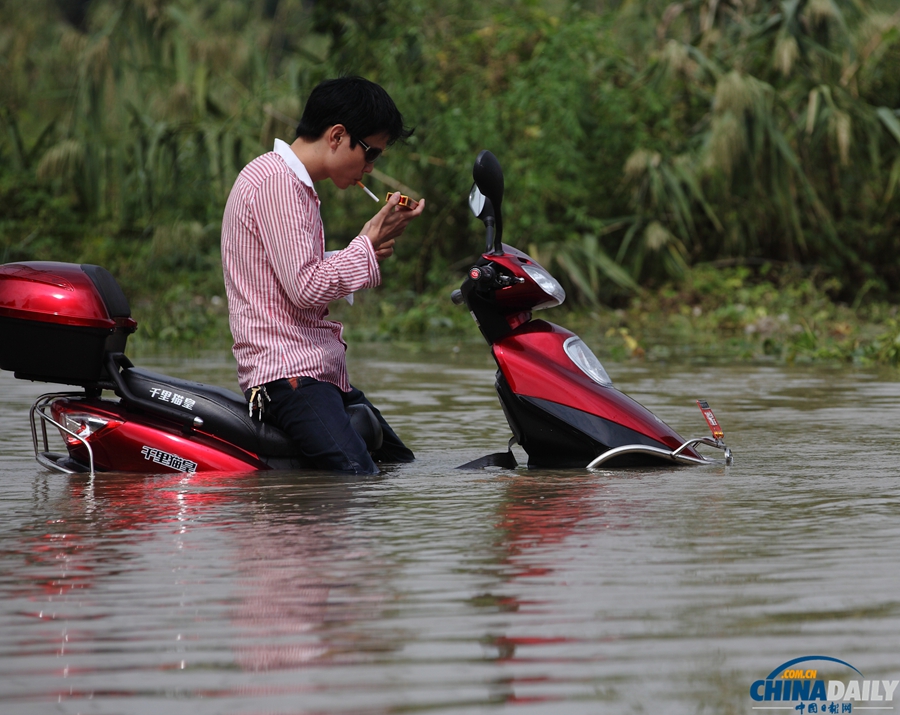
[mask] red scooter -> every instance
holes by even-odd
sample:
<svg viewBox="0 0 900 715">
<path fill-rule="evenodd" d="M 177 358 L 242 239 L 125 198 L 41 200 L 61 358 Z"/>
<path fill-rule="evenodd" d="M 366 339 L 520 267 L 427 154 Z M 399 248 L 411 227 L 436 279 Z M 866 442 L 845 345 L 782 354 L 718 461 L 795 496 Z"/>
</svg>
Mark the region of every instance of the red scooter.
<svg viewBox="0 0 900 715">
<path fill-rule="evenodd" d="M 100 266 L 53 262 L 25 262 L 0 265 L 0 367 L 21 379 L 77 386 L 81 391 L 49 393 L 38 398 L 29 412 L 35 457 L 46 468 L 64 473 L 106 471 L 150 473 L 215 471 L 232 473 L 307 466 L 286 434 L 250 413 L 244 396 L 222 388 L 170 377 L 135 367 L 124 354 L 128 336 L 137 329 L 127 299 L 112 275 Z M 666 463 L 705 463 L 713 461 L 695 450 L 701 443 L 724 450 L 726 464 L 732 461 L 720 428 L 705 403 L 700 404 L 714 435 L 686 441 L 649 411 L 614 388 L 604 368 L 581 339 L 561 327 L 532 318 L 532 311 L 561 304 L 566 297 L 559 283 L 527 255 L 501 243 L 503 178 L 499 162 L 486 150 L 476 160 L 470 206 L 487 228 L 487 249 L 452 298 L 467 305 L 489 344 L 498 365 L 497 390 L 514 438 L 535 466 L 588 468 Z M 381 446 L 381 426 L 368 406 L 351 407 L 351 421 L 372 452 Z M 463 466 L 517 466 L 510 449 Z M 51 452 L 48 430 L 60 433 L 67 452 Z"/>
<path fill-rule="evenodd" d="M 510 444 L 517 443 L 527 452 L 529 466 L 560 467 L 640 466 L 658 464 L 701 464 L 716 461 L 700 454 L 696 448 L 701 444 L 724 450 L 724 463 L 732 464 L 731 451 L 726 447 L 722 430 L 705 400 L 697 402 L 713 436 L 686 440 L 640 404 L 616 389 L 599 360 L 577 335 L 557 325 L 532 318 L 533 311 L 559 305 L 566 299 L 562 286 L 540 265 L 522 252 L 502 243 L 502 201 L 505 181 L 497 158 L 487 150 L 478 155 L 473 172 L 475 182 L 469 197 L 470 209 L 486 226 L 486 252 L 470 270 L 460 289 L 452 293 L 453 302 L 467 306 L 489 345 L 497 365 L 496 386 L 505 415 L 513 434 Z M 510 449 L 469 463 L 465 467 L 517 465 Z"/>
<path fill-rule="evenodd" d="M 16 378 L 82 387 L 80 392 L 58 392 L 40 396 L 29 411 L 36 460 L 46 468 L 63 473 L 110 471 L 147 473 L 216 471 L 236 473 L 277 468 L 293 469 L 306 466 L 289 436 L 249 413 L 247 399 L 230 390 L 162 375 L 134 366 L 124 354 L 127 337 L 137 329 L 126 297 L 112 275 L 100 266 L 53 262 L 25 262 L 0 265 L 0 369 L 13 371 Z M 351 422 L 372 452 L 382 445 L 382 428 L 369 407 L 362 405 L 350 407 Z M 65 453 L 51 452 L 47 429 L 57 428 L 67 449 Z M 102 397 L 104 391 L 114 392 L 118 399 Z"/>
</svg>

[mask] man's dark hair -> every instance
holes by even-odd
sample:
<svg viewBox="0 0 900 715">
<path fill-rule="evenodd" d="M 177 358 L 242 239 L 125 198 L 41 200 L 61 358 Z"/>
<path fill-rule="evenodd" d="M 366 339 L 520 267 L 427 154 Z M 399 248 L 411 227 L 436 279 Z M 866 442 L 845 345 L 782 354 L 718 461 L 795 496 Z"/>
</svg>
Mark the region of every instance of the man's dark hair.
<svg viewBox="0 0 900 715">
<path fill-rule="evenodd" d="M 329 127 L 338 124 L 345 126 L 351 138 L 351 147 L 355 147 L 357 140 L 381 133 L 388 133 L 390 145 L 412 135 L 412 130 L 404 126 L 402 115 L 386 91 L 379 85 L 361 77 L 349 76 L 323 81 L 314 88 L 307 101 L 301 120 L 297 127 L 297 137 L 312 140 L 320 138 Z"/>
</svg>

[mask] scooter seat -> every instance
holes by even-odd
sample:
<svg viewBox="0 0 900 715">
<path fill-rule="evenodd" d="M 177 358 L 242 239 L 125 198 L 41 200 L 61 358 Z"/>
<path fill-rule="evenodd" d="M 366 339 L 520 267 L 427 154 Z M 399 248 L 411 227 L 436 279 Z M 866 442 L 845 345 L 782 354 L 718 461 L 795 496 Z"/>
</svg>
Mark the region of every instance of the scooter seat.
<svg viewBox="0 0 900 715">
<path fill-rule="evenodd" d="M 181 410 L 187 415 L 202 418 L 203 424 L 199 430 L 216 436 L 254 454 L 272 457 L 297 457 L 296 447 L 288 435 L 272 425 L 250 416 L 246 399 L 239 393 L 220 387 L 159 374 L 142 368 L 133 367 L 122 370 L 121 375 L 128 389 L 137 397 Z"/>
<path fill-rule="evenodd" d="M 220 387 L 159 374 L 142 368 L 133 367 L 122 370 L 121 376 L 130 392 L 143 401 L 143 405 L 154 402 L 184 411 L 187 416 L 200 417 L 203 421 L 201 431 L 212 434 L 261 457 L 291 458 L 302 464 L 302 459 L 292 439 L 278 428 L 249 414 L 247 400 L 239 393 Z M 363 439 L 371 452 L 382 446 L 383 433 L 381 425 L 371 410 L 365 405 L 351 405 L 348 409 L 352 426 Z"/>
</svg>

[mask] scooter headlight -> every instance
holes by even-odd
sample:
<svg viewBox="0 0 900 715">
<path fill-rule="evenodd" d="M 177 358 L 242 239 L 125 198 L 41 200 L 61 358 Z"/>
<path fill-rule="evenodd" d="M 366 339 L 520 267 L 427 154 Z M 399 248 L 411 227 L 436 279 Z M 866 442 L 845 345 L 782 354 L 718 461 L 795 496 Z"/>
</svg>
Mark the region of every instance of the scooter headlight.
<svg viewBox="0 0 900 715">
<path fill-rule="evenodd" d="M 593 381 L 605 387 L 612 387 L 612 382 L 608 374 L 598 359 L 580 337 L 571 337 L 565 341 L 563 347 L 565 352 L 575 365 Z"/>
<path fill-rule="evenodd" d="M 521 266 L 529 276 L 552 300 L 546 301 L 538 305 L 534 306 L 533 310 L 537 310 L 554 307 L 563 303 L 566 297 L 565 291 L 558 281 L 549 274 L 546 270 L 539 266 L 532 264 L 525 264 Z"/>
</svg>

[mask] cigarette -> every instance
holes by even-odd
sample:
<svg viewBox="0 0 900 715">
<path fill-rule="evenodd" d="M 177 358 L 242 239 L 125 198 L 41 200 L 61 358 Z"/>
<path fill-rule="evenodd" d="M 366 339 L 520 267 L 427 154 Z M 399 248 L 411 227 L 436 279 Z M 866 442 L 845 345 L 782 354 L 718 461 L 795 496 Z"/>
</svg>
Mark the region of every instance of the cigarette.
<svg viewBox="0 0 900 715">
<path fill-rule="evenodd" d="M 356 184 L 365 191 L 368 196 L 372 198 L 376 202 L 380 202 L 377 196 L 364 185 L 361 181 L 357 181 Z"/>
</svg>

